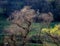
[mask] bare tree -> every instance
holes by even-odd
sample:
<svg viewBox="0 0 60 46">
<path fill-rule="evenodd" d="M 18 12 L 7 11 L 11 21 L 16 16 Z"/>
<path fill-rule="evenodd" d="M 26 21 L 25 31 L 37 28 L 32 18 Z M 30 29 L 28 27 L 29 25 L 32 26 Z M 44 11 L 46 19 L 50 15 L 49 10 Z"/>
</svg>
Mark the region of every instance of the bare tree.
<svg viewBox="0 0 60 46">
<path fill-rule="evenodd" d="M 11 16 L 8 16 L 10 17 L 6 20 L 11 21 L 12 25 L 9 25 L 11 26 L 7 29 L 5 30 L 8 32 L 13 34 L 20 33 L 21 33 L 22 37 L 23 37 L 22 42 L 23 42 L 22 46 L 25 46 L 26 43 L 28 38 L 28 34 L 30 31 L 30 27 L 33 21 L 34 16 L 35 18 L 35 14 L 36 14 L 34 9 L 30 9 L 32 8 L 29 6 L 24 6 L 24 8 L 19 11 L 17 11 L 13 12 Z"/>
</svg>

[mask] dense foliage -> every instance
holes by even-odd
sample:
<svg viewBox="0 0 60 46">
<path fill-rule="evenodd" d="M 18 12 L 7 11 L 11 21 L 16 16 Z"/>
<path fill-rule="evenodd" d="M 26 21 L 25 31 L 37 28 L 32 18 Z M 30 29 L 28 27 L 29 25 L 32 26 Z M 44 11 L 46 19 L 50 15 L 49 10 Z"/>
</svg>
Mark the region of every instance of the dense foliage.
<svg viewBox="0 0 60 46">
<path fill-rule="evenodd" d="M 54 28 L 44 28 L 43 27 L 42 32 L 49 33 L 52 35 L 59 36 L 60 36 L 60 24 L 56 25 L 55 24 Z"/>
<path fill-rule="evenodd" d="M 60 1 L 58 0 L 0 0 L 0 10 L 1 8 L 0 12 L 0 16 L 4 15 L 2 16 L 6 17 L 10 15 L 8 14 L 12 14 L 10 13 L 13 12 L 13 11 L 21 9 L 24 5 L 28 5 L 32 6 L 32 8 L 36 10 L 39 9 L 40 12 L 45 12 L 45 13 L 50 11 L 51 12 L 54 14 L 55 21 L 60 21 L 59 17 L 60 19 Z"/>
</svg>

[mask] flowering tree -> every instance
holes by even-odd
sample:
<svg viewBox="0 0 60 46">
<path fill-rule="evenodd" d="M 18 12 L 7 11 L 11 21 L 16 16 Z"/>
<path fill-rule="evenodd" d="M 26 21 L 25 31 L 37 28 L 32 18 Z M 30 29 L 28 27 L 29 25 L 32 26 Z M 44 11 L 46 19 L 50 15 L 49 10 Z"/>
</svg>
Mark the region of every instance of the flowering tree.
<svg viewBox="0 0 60 46">
<path fill-rule="evenodd" d="M 28 38 L 28 34 L 30 31 L 30 27 L 33 21 L 33 19 L 35 16 L 35 10 L 33 8 L 32 10 L 30 6 L 25 6 L 24 8 L 18 11 L 13 12 L 12 15 L 9 16 L 7 20 L 11 22 L 12 23 L 8 29 L 6 29 L 7 32 L 13 34 L 21 33 L 20 34 L 22 35 L 23 39 L 22 38 L 23 43 L 22 46 L 25 46 L 25 44 Z"/>
</svg>

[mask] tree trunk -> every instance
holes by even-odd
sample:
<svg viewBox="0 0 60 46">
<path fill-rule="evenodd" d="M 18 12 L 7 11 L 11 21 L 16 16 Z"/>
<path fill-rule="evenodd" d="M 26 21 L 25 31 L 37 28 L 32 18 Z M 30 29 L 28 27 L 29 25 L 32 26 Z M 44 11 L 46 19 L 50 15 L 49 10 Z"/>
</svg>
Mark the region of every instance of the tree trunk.
<svg viewBox="0 0 60 46">
<path fill-rule="evenodd" d="M 28 37 L 27 37 L 30 31 L 31 22 L 28 22 L 28 26 L 26 30 L 27 32 L 25 36 L 23 37 L 23 41 L 22 46 L 25 46 L 28 40 Z"/>
</svg>

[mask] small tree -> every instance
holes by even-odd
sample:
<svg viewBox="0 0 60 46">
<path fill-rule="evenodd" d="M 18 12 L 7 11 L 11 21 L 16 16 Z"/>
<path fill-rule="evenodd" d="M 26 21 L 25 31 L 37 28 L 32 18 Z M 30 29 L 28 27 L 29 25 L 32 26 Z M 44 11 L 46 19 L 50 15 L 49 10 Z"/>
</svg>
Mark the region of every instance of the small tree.
<svg viewBox="0 0 60 46">
<path fill-rule="evenodd" d="M 53 20 L 53 14 L 50 12 L 47 13 L 41 13 L 38 18 L 42 20 L 41 22 L 45 25 L 47 25 L 48 28 L 50 24 Z"/>
<path fill-rule="evenodd" d="M 53 15 L 50 11 L 49 13 L 41 13 L 39 17 L 42 21 L 42 29 L 45 25 L 46 28 L 47 25 L 47 28 L 50 28 L 50 25 L 53 20 L 54 20 Z M 51 35 L 51 34 L 46 32 L 46 35 L 49 36 L 56 45 L 59 46 L 58 41 L 59 43 L 59 38 L 55 36 Z"/>
<path fill-rule="evenodd" d="M 42 28 L 47 28 L 45 27 L 49 28 L 50 26 L 50 24 L 53 20 L 53 14 L 50 12 L 46 13 L 40 13 L 38 17 L 38 18 L 41 22 L 40 23 L 40 32 L 38 31 L 40 33 L 38 33 L 41 37 L 42 38 L 43 36 L 43 39 L 40 40 L 44 40 L 43 42 L 45 42 L 45 37 L 46 36 L 48 35 L 46 35 L 42 36 L 41 35 L 42 31 L 41 33 Z"/>
</svg>

